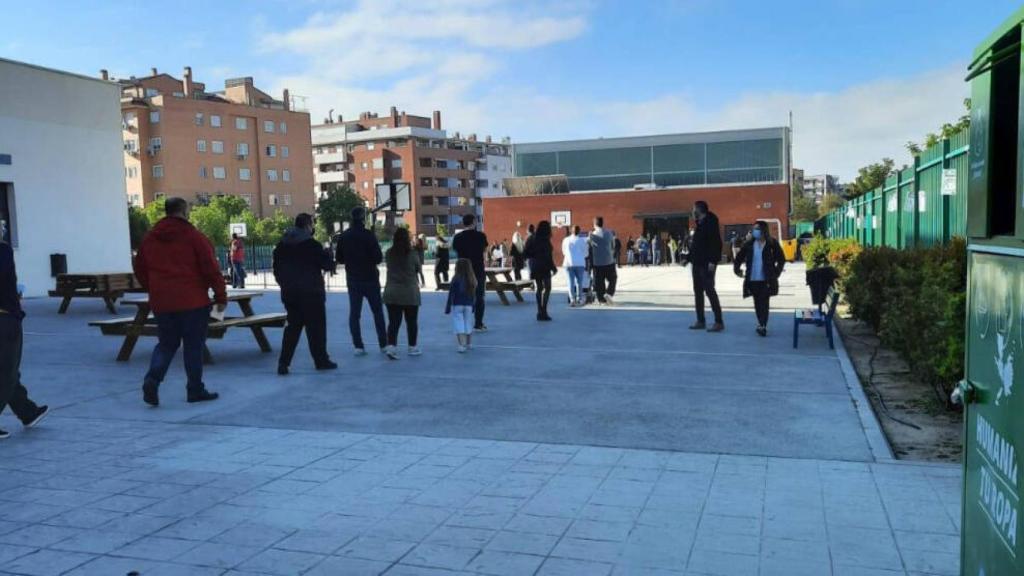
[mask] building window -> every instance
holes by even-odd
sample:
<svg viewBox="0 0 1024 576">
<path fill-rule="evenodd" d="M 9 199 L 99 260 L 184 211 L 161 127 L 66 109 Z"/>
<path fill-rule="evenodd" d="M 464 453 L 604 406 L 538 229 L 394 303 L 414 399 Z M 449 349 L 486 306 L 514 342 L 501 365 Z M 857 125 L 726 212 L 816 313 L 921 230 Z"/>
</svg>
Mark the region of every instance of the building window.
<svg viewBox="0 0 1024 576">
<path fill-rule="evenodd" d="M 199 126 L 203 126 L 204 122 L 204 114 L 200 112 L 196 112 L 195 115 L 194 119 L 195 125 Z"/>
<path fill-rule="evenodd" d="M 134 139 L 124 140 L 124 150 L 129 153 L 133 154 L 137 153 L 138 149 L 138 140 Z"/>
<path fill-rule="evenodd" d="M 367 162 L 363 162 L 360 164 L 360 168 L 364 170 L 368 169 L 368 164 Z"/>
<path fill-rule="evenodd" d="M 421 205 L 426 206 L 433 206 L 434 204 L 434 197 L 432 196 L 421 196 Z"/>
<path fill-rule="evenodd" d="M 219 128 L 222 124 L 220 115 L 210 115 L 210 126 Z"/>
<path fill-rule="evenodd" d="M 154 97 L 159 95 L 159 91 L 157 89 L 153 88 L 146 88 L 145 91 L 145 96 L 148 97 Z"/>
<path fill-rule="evenodd" d="M 371 151 L 375 149 L 375 143 L 371 142 L 370 142 L 366 144 L 366 150 Z"/>
<path fill-rule="evenodd" d="M 291 194 L 281 194 L 279 197 L 280 203 L 285 206 L 291 206 L 292 202 Z"/>
<path fill-rule="evenodd" d="M 199 177 L 199 178 L 204 179 L 208 178 L 208 174 L 206 166 L 200 166 L 198 171 Z"/>
<path fill-rule="evenodd" d="M 210 193 L 197 193 L 196 197 L 197 199 L 197 204 L 203 206 L 210 204 Z"/>
<path fill-rule="evenodd" d="M 428 177 L 421 177 L 419 182 L 420 186 L 428 187 L 432 186 L 432 179 Z"/>
<path fill-rule="evenodd" d="M 160 123 L 160 112 L 155 110 L 154 111 L 150 111 L 149 115 L 149 119 L 151 124 L 156 124 Z"/>
<path fill-rule="evenodd" d="M 374 169 L 383 169 L 384 165 L 384 161 L 383 158 L 376 158 L 372 160 L 372 165 Z"/>
<path fill-rule="evenodd" d="M 432 159 L 428 158 L 420 158 L 419 162 L 419 166 L 425 168 L 429 168 L 433 166 L 433 164 Z"/>
<path fill-rule="evenodd" d="M 162 165 L 152 165 L 152 174 L 153 178 L 162 178 L 164 174 L 164 170 Z"/>
<path fill-rule="evenodd" d="M 244 193 L 239 195 L 245 202 L 247 206 L 251 207 L 252 205 L 252 195 L 249 193 Z"/>
<path fill-rule="evenodd" d="M 264 133 L 275 133 L 275 125 L 274 121 L 270 120 L 265 120 L 263 124 L 264 124 Z"/>
<path fill-rule="evenodd" d="M 226 171 L 224 167 L 220 166 L 213 166 L 213 175 L 214 179 L 224 180 L 226 177 Z"/>
<path fill-rule="evenodd" d="M 402 159 L 400 158 L 395 158 L 391 160 L 390 164 L 392 169 L 398 169 L 402 168 Z"/>
<path fill-rule="evenodd" d="M 239 158 L 244 158 L 248 156 L 249 152 L 249 147 L 248 143 L 237 143 L 236 148 L 236 153 Z"/>
<path fill-rule="evenodd" d="M 246 181 L 251 180 L 251 172 L 249 168 L 239 168 L 239 180 Z"/>
<path fill-rule="evenodd" d="M 198 140 L 197 139 L 196 146 L 197 152 L 204 153 L 207 151 L 207 141 L 202 139 Z"/>
<path fill-rule="evenodd" d="M 269 205 L 273 206 L 277 206 L 279 203 L 278 198 L 276 194 L 271 194 L 269 195 L 268 196 L 268 201 Z"/>
<path fill-rule="evenodd" d="M 138 177 L 138 168 L 133 166 L 131 167 L 126 167 L 125 171 L 126 173 L 126 178 L 133 179 Z"/>
<path fill-rule="evenodd" d="M 289 146 L 281 146 L 281 157 L 284 158 L 289 158 L 290 153 Z"/>
<path fill-rule="evenodd" d="M 211 149 L 214 154 L 224 154 L 224 142 L 222 141 L 213 140 L 211 143 Z"/>
<path fill-rule="evenodd" d="M 162 149 L 162 139 L 159 137 L 150 138 L 149 151 L 152 154 L 154 154 Z"/>
<path fill-rule="evenodd" d="M 285 182 L 289 182 L 291 181 L 291 177 L 290 170 L 286 169 L 282 171 L 282 180 Z"/>
<path fill-rule="evenodd" d="M 247 130 L 247 118 L 243 117 L 235 117 L 235 123 L 236 129 L 243 130 Z"/>
<path fill-rule="evenodd" d="M 369 188 L 369 182 L 365 181 L 363 181 L 362 184 L 362 188 L 365 190 Z"/>
<path fill-rule="evenodd" d="M 277 149 L 276 146 L 271 144 L 266 146 L 266 155 L 271 158 L 276 157 L 277 153 Z"/>
<path fill-rule="evenodd" d="M 488 188 L 489 184 L 488 180 L 477 180 L 476 183 L 476 187 L 481 188 Z"/>
<path fill-rule="evenodd" d="M 278 173 L 276 169 L 267 169 L 266 172 L 267 180 L 271 182 L 276 182 L 278 179 Z"/>
<path fill-rule="evenodd" d="M 287 134 L 287 124 L 283 121 L 279 123 L 279 132 L 282 134 Z"/>
</svg>

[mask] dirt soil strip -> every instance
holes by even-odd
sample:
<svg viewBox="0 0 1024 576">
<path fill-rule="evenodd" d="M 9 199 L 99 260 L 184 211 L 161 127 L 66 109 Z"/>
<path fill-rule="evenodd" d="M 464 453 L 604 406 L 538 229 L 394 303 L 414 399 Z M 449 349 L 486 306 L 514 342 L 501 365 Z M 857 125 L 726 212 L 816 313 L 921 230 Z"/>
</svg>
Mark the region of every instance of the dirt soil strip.
<svg viewBox="0 0 1024 576">
<path fill-rule="evenodd" d="M 848 354 L 897 459 L 953 463 L 960 462 L 962 455 L 962 413 L 949 410 L 932 387 L 911 377 L 906 363 L 894 352 L 883 347 L 871 329 L 863 323 L 849 318 L 839 318 L 837 313 L 837 326 L 842 334 Z"/>
</svg>

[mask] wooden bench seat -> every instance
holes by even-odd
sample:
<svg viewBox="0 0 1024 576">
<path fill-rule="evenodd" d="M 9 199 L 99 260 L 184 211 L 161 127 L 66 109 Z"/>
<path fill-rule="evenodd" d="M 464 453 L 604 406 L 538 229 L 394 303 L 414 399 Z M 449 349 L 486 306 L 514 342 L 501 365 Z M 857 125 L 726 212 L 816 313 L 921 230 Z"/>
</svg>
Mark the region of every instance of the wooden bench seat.
<svg viewBox="0 0 1024 576">
<path fill-rule="evenodd" d="M 269 327 L 284 327 L 286 323 L 287 313 L 266 313 L 249 316 L 225 318 L 224 320 L 216 322 L 211 322 L 210 327 L 213 328 L 250 327 L 254 326 Z"/>
</svg>

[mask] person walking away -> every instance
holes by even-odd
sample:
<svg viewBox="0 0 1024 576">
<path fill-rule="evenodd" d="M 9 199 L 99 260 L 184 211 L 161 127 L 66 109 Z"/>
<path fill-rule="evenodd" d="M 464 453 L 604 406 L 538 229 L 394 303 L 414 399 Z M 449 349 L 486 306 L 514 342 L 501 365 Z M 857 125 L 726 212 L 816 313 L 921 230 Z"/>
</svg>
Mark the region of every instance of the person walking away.
<svg viewBox="0 0 1024 576">
<path fill-rule="evenodd" d="M 398 335 L 404 318 L 407 330 L 408 352 L 409 356 L 419 356 L 423 352 L 417 347 L 418 327 L 418 312 L 421 299 L 417 276 L 420 267 L 418 257 L 412 247 L 408 230 L 404 228 L 397 228 L 394 233 L 392 245 L 385 257 L 387 274 L 383 297 L 388 313 L 388 345 L 386 353 L 391 360 L 399 359 L 397 348 Z"/>
<path fill-rule="evenodd" d="M 246 272 L 244 268 L 245 253 L 244 242 L 237 233 L 233 233 L 230 245 L 230 259 L 232 275 L 232 287 L 238 289 L 245 289 L 245 284 Z"/>
<path fill-rule="evenodd" d="M 165 216 L 144 237 L 133 264 L 135 275 L 149 295 L 149 303 L 157 324 L 158 337 L 143 384 L 143 401 L 152 406 L 159 406 L 158 389 L 179 347 L 183 345 L 183 359 L 187 376 L 187 403 L 215 400 L 220 396 L 208 390 L 203 382 L 203 359 L 211 306 L 209 291 L 213 290 L 217 312 L 224 312 L 227 303 L 225 283 L 212 246 L 208 239 L 188 221 L 188 204 L 183 198 L 173 197 L 165 201 Z"/>
<path fill-rule="evenodd" d="M 744 278 L 743 297 L 753 297 L 757 324 L 756 333 L 762 337 L 766 336 L 769 316 L 770 298 L 778 294 L 779 288 L 778 280 L 785 266 L 785 259 L 783 251 L 778 241 L 770 236 L 768 224 L 763 221 L 757 221 L 752 231 L 752 239 L 745 243 L 739 251 L 733 263 L 734 272 L 738 276 Z M 745 273 L 741 271 L 741 267 L 745 267 Z"/>
<path fill-rule="evenodd" d="M 562 264 L 566 271 L 568 278 L 570 308 L 585 305 L 585 296 L 583 290 L 586 273 L 586 260 L 589 249 L 586 236 L 582 234 L 580 227 L 575 225 L 573 234 L 564 238 L 561 247 L 563 258 Z"/>
<path fill-rule="evenodd" d="M 635 264 L 635 249 L 636 243 L 632 236 L 629 236 L 626 245 L 626 262 L 627 266 L 631 266 Z"/>
<path fill-rule="evenodd" d="M 456 263 L 454 276 L 450 285 L 445 313 L 452 315 L 454 329 L 458 343 L 457 352 L 464 353 L 470 348 L 473 328 L 473 307 L 476 297 L 476 277 L 472 269 L 472 265 L 468 259 L 460 258 Z"/>
<path fill-rule="evenodd" d="M 436 258 L 434 272 L 435 282 L 437 291 L 441 290 L 443 276 L 443 283 L 448 283 L 449 279 L 450 259 L 450 249 L 446 239 L 442 236 L 437 236 L 437 243 L 435 248 L 436 252 Z"/>
<path fill-rule="evenodd" d="M 26 429 L 34 427 L 48 414 L 48 405 L 37 406 L 29 397 L 28 392 L 20 378 L 20 367 L 22 356 L 24 312 L 21 307 L 13 249 L 7 242 L 0 241 L 0 414 L 8 405 Z M 0 439 L 7 439 L 11 434 L 5 430 L 0 430 Z"/>
<path fill-rule="evenodd" d="M 651 239 L 652 261 L 653 265 L 657 266 L 661 265 L 662 247 L 663 241 L 658 233 L 653 234 Z"/>
<path fill-rule="evenodd" d="M 706 328 L 705 315 L 705 294 L 710 303 L 714 316 L 714 324 L 706 331 L 711 332 L 719 332 L 724 329 L 724 325 L 720 303 L 715 286 L 715 275 L 722 252 L 722 240 L 718 217 L 710 211 L 707 202 L 700 200 L 694 204 L 694 218 L 696 225 L 691 241 L 689 260 L 692 265 L 692 274 L 695 297 L 696 321 L 689 329 L 701 330 Z"/>
<path fill-rule="evenodd" d="M 415 240 L 414 247 L 420 266 L 418 273 L 418 278 L 420 287 L 425 287 L 425 278 L 423 272 L 423 267 L 425 264 L 426 238 L 424 234 L 419 234 Z"/>
<path fill-rule="evenodd" d="M 378 266 L 383 260 L 383 255 L 375 233 L 365 227 L 366 211 L 364 207 L 359 206 L 352 209 L 350 227 L 338 236 L 335 258 L 337 263 L 344 264 L 349 301 L 349 328 L 356 356 L 366 356 L 360 325 L 363 299 L 365 299 L 373 316 L 379 348 L 383 354 L 387 346 L 386 331 L 382 301 Z"/>
<path fill-rule="evenodd" d="M 521 280 L 522 276 L 522 271 L 525 265 L 523 254 L 523 241 L 518 231 L 513 234 L 512 242 L 509 251 L 515 281 Z"/>
<path fill-rule="evenodd" d="M 616 236 L 614 240 L 613 258 L 617 269 L 620 266 L 622 249 L 622 243 L 620 239 Z"/>
<path fill-rule="evenodd" d="M 486 331 L 487 327 L 484 323 L 485 301 L 485 288 L 486 280 L 484 262 L 488 246 L 488 241 L 486 235 L 476 229 L 476 219 L 474 214 L 465 214 L 463 218 L 463 230 L 455 235 L 452 244 L 459 258 L 466 258 L 470 260 L 477 280 L 476 295 L 476 300 L 474 308 L 474 331 Z"/>
<path fill-rule="evenodd" d="M 495 266 L 500 268 L 504 266 L 504 247 L 502 243 L 498 243 L 494 245 L 492 253 L 492 259 Z"/>
<path fill-rule="evenodd" d="M 553 258 L 553 248 L 551 242 L 551 226 L 548 221 L 544 220 L 537 225 L 535 233 L 528 239 L 524 251 L 525 256 L 528 260 L 532 279 L 536 285 L 537 311 L 537 321 L 548 321 L 552 320 L 547 311 L 551 290 L 551 278 L 557 271 Z"/>
<path fill-rule="evenodd" d="M 287 314 L 277 371 L 279 375 L 287 375 L 297 345 L 304 328 L 310 352 L 317 370 L 332 370 L 337 368 L 337 364 L 331 361 L 326 346 L 326 294 L 323 272 L 333 269 L 332 257 L 313 236 L 313 216 L 302 212 L 295 218 L 294 227 L 288 229 L 273 251 L 273 275 L 280 288 L 281 298 Z"/>
<path fill-rule="evenodd" d="M 598 216 L 594 220 L 594 230 L 590 233 L 589 242 L 592 252 L 592 262 L 594 269 L 596 295 L 599 303 L 609 305 L 614 305 L 613 298 L 616 292 L 617 274 L 614 257 L 614 251 L 615 237 L 614 232 L 605 229 L 603 217 Z"/>
<path fill-rule="evenodd" d="M 641 267 L 648 267 L 650 258 L 649 251 L 650 247 L 647 235 L 644 235 L 639 238 L 638 242 L 639 258 Z"/>
</svg>

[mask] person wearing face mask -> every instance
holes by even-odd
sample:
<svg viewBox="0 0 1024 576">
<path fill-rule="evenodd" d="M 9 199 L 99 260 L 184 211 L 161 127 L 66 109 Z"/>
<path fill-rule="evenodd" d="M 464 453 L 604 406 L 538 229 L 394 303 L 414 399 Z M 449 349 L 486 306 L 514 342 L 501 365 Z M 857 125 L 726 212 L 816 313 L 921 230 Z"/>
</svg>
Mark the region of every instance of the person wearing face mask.
<svg viewBox="0 0 1024 576">
<path fill-rule="evenodd" d="M 735 275 L 744 278 L 743 298 L 753 297 L 757 323 L 756 333 L 763 337 L 767 335 L 770 297 L 778 294 L 779 288 L 778 280 L 785 265 L 784 253 L 778 241 L 770 236 L 768 225 L 765 221 L 758 221 L 751 232 L 751 238 L 742 246 L 733 263 Z M 740 270 L 745 266 L 745 273 Z"/>
</svg>

